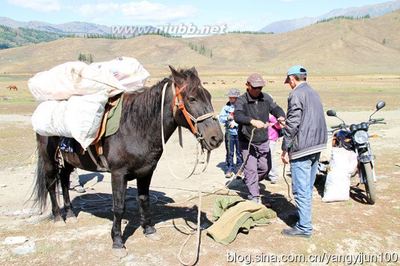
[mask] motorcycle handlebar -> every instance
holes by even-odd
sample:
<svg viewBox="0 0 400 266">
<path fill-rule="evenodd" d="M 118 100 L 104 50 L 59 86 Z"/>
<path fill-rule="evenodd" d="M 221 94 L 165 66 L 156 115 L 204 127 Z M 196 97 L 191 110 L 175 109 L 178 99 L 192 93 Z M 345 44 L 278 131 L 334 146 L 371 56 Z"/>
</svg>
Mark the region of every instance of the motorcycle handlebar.
<svg viewBox="0 0 400 266">
<path fill-rule="evenodd" d="M 332 129 L 339 129 L 343 127 L 345 125 L 341 124 L 338 124 L 340 125 L 331 126 Z"/>
<path fill-rule="evenodd" d="M 384 121 L 384 118 L 379 118 L 375 119 L 371 119 L 369 122 L 370 125 L 375 124 L 385 124 L 387 123 L 382 121 Z"/>
</svg>

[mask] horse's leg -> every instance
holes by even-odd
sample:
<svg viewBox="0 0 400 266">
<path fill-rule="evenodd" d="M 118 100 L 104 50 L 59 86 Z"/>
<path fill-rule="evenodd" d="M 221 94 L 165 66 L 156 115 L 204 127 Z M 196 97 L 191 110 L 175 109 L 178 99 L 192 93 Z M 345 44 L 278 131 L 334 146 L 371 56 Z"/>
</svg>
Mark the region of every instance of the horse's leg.
<svg viewBox="0 0 400 266">
<path fill-rule="evenodd" d="M 74 170 L 73 166 L 72 166 L 66 162 L 65 161 L 65 166 L 61 169 L 60 176 L 61 185 L 63 194 L 64 204 L 64 208 L 66 215 L 66 220 L 67 222 L 69 218 L 70 220 L 68 221 L 76 221 L 76 217 L 73 211 L 73 207 L 70 200 L 69 190 L 70 182 L 70 175 L 73 170 Z"/>
<path fill-rule="evenodd" d="M 122 239 L 121 222 L 125 209 L 125 197 L 126 193 L 127 181 L 124 174 L 116 173 L 113 172 L 111 177 L 112 181 L 113 210 L 114 216 L 113 224 L 111 232 L 111 236 L 113 241 L 112 247 L 115 249 L 124 249 L 125 247 Z"/>
<path fill-rule="evenodd" d="M 56 191 L 58 183 L 56 178 L 57 174 L 56 172 L 52 172 L 52 174 L 48 176 L 47 177 L 47 188 L 49 193 L 52 206 L 52 213 L 54 218 L 54 222 L 60 225 L 64 223 L 58 203 L 56 193 Z"/>
<path fill-rule="evenodd" d="M 156 230 L 151 220 L 150 202 L 149 193 L 149 188 L 152 176 L 153 175 L 149 175 L 149 176 L 142 177 L 137 179 L 138 197 L 137 199 L 139 204 L 140 222 L 141 226 L 143 229 L 143 233 L 147 236 L 156 233 Z"/>
</svg>

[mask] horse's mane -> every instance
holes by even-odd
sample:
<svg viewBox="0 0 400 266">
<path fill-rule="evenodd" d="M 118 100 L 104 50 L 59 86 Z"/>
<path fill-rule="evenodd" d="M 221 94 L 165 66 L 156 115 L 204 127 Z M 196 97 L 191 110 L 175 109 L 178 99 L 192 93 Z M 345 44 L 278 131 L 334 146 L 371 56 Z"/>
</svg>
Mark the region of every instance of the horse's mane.
<svg viewBox="0 0 400 266">
<path fill-rule="evenodd" d="M 161 99 L 161 95 L 163 87 L 167 82 L 169 83 L 168 87 L 171 86 L 172 80 L 171 76 L 160 81 L 156 84 L 150 87 L 144 87 L 142 92 L 128 93 L 123 94 L 122 121 L 134 121 L 135 124 L 140 127 L 148 125 L 150 120 L 160 121 Z M 186 69 L 184 70 L 180 70 L 179 72 L 191 80 L 191 86 L 189 86 L 185 89 L 188 94 L 198 87 L 200 81 L 197 77 L 195 73 L 190 69 Z"/>
<path fill-rule="evenodd" d="M 158 115 L 161 109 L 161 95 L 163 86 L 167 82 L 172 82 L 168 78 L 164 78 L 164 79 L 151 87 L 144 87 L 142 92 L 128 93 L 124 93 L 123 97 L 122 116 L 122 121 L 129 121 L 133 119 L 138 126 L 144 126 L 148 120 L 160 119 Z"/>
</svg>

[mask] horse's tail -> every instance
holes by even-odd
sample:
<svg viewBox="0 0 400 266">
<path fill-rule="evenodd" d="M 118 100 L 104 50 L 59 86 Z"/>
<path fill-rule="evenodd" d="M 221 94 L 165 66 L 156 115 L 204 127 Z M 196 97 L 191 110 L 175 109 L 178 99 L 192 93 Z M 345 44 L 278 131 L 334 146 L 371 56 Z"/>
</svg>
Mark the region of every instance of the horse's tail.
<svg viewBox="0 0 400 266">
<path fill-rule="evenodd" d="M 34 206 L 39 206 L 40 210 L 44 210 L 47 204 L 48 188 L 52 182 L 57 182 L 58 178 L 56 178 L 56 166 L 54 161 L 49 158 L 53 158 L 54 154 L 48 154 L 49 150 L 54 150 L 48 147 L 49 141 L 49 137 L 44 137 L 37 135 L 37 150 L 38 156 L 34 188 L 31 196 L 34 202 Z M 46 138 L 47 141 L 42 141 Z"/>
<path fill-rule="evenodd" d="M 43 156 L 40 151 L 39 149 L 38 151 L 38 159 L 36 171 L 36 175 L 34 188 L 32 196 L 34 197 L 34 204 L 40 208 L 42 210 L 46 209 L 48 191 L 47 188 L 46 183 L 47 183 L 46 179 L 45 162 Z"/>
</svg>

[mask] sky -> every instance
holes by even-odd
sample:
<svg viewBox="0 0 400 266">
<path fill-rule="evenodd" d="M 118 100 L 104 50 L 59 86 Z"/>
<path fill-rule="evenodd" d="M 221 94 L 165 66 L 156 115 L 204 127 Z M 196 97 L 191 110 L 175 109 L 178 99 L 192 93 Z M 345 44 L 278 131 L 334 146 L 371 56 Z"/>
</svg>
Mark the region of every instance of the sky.
<svg viewBox="0 0 400 266">
<path fill-rule="evenodd" d="M 173 25 L 181 23 L 192 23 L 199 26 L 227 24 L 229 30 L 258 30 L 272 22 L 280 20 L 307 17 L 318 16 L 337 8 L 343 8 L 387 2 L 383 0 L 317 0 L 240 0 L 236 1 L 222 0 L 207 0 L 195 1 L 173 0 L 126 0 L 90 0 L 86 1 L 68 0 L 0 0 L 0 17 L 8 17 L 20 21 L 42 21 L 56 24 L 74 21 L 88 22 L 111 26 L 118 25 Z"/>
</svg>

